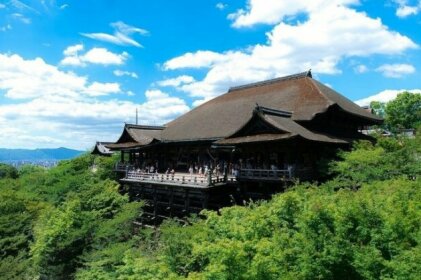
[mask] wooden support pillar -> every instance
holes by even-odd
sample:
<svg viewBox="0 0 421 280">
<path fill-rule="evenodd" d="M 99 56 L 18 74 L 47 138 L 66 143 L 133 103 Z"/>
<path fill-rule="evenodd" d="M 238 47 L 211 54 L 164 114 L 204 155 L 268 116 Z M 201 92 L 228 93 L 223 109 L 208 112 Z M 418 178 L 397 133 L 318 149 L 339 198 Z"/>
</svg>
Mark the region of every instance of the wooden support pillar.
<svg viewBox="0 0 421 280">
<path fill-rule="evenodd" d="M 172 187 L 170 187 L 169 203 L 169 216 L 172 217 L 173 215 L 173 209 L 174 193 L 174 188 Z"/>
<path fill-rule="evenodd" d="M 120 160 L 123 164 L 124 162 L 124 151 L 122 151 L 120 152 L 121 156 L 121 158 Z"/>
<path fill-rule="evenodd" d="M 208 185 L 210 186 L 212 183 L 212 171 L 213 170 L 209 169 L 208 174 L 207 181 L 208 179 Z"/>
<path fill-rule="evenodd" d="M 144 199 L 144 195 L 143 186 L 141 185 L 139 185 L 139 196 L 142 201 Z"/>
<path fill-rule="evenodd" d="M 157 201 L 157 192 L 156 187 L 153 187 L 153 193 L 154 209 L 154 213 L 153 211 L 154 219 L 154 226 L 157 226 L 157 212 L 158 208 Z"/>
<path fill-rule="evenodd" d="M 208 207 L 209 197 L 209 193 L 207 191 L 203 191 L 202 194 L 202 207 L 203 209 L 207 209 Z"/>
<path fill-rule="evenodd" d="M 187 188 L 185 188 L 185 209 L 184 209 L 187 214 L 190 213 L 190 204 L 189 189 Z"/>
</svg>

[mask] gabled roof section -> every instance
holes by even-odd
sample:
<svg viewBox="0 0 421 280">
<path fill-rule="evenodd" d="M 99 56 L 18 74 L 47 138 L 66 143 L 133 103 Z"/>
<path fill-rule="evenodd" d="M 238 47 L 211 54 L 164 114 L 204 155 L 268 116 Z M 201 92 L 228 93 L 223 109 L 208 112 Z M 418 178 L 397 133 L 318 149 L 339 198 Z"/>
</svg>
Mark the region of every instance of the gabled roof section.
<svg viewBox="0 0 421 280">
<path fill-rule="evenodd" d="M 129 124 L 125 124 L 122 134 L 116 142 L 112 144 L 107 145 L 107 147 L 116 150 L 124 148 L 131 148 L 143 146 L 147 145 L 160 140 L 162 131 L 166 127 L 162 126 L 152 126 Z"/>
<path fill-rule="evenodd" d="M 232 88 L 228 92 L 209 101 L 199 106 L 169 123 L 162 134 L 162 142 L 168 142 L 179 141 L 216 140 L 230 136 L 250 119 L 256 103 L 264 107 L 291 112 L 291 119 L 295 121 L 311 121 L 316 115 L 326 112 L 329 107 L 337 104 L 342 110 L 351 115 L 362 125 L 369 125 L 381 122 L 380 118 L 365 111 L 351 101 L 313 79 L 310 71 L 298 74 Z"/>
<path fill-rule="evenodd" d="M 161 139 L 161 134 L 162 130 L 166 127 L 162 126 L 146 126 L 142 125 L 126 124 L 125 129 L 133 140 L 134 140 L 138 143 L 146 145 L 149 141 L 154 139 L 159 140 Z"/>
<path fill-rule="evenodd" d="M 110 149 L 105 146 L 113 143 L 109 142 L 96 142 L 95 146 L 91 154 L 96 155 L 107 156 L 111 156 L 113 153 Z"/>
<path fill-rule="evenodd" d="M 333 105 L 335 104 L 340 107 L 343 111 L 347 112 L 356 116 L 370 120 L 374 123 L 378 124 L 383 122 L 382 118 L 378 116 L 373 114 L 365 108 L 359 106 L 339 93 L 316 80 L 311 80 L 319 90 L 322 95 Z"/>
<path fill-rule="evenodd" d="M 284 111 L 257 106 L 253 113 L 253 117 L 236 132 L 227 138 L 216 141 L 215 144 L 220 145 L 228 145 L 244 143 L 274 141 L 293 138 L 296 137 L 301 137 L 307 140 L 311 141 L 331 143 L 342 144 L 349 144 L 348 140 L 319 133 L 315 133 L 302 126 L 291 119 L 291 115 Z M 269 129 L 265 132 L 250 135 L 244 134 L 244 128 L 251 126 L 253 122 L 257 122 L 262 121 L 275 130 Z"/>
</svg>

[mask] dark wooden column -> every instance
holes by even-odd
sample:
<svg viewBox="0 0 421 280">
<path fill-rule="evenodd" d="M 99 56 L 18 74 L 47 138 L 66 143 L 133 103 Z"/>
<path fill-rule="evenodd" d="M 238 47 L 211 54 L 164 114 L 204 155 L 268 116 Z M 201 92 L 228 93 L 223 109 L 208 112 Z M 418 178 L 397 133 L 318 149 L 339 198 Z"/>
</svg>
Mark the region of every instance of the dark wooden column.
<svg viewBox="0 0 421 280">
<path fill-rule="evenodd" d="M 202 191 L 202 207 L 203 209 L 207 209 L 208 207 L 209 198 L 209 194 L 208 191 Z"/>
<path fill-rule="evenodd" d="M 173 209 L 174 193 L 174 188 L 172 187 L 170 187 L 169 194 L 169 216 L 172 217 L 173 215 Z"/>
<path fill-rule="evenodd" d="M 185 188 L 185 207 L 184 212 L 188 214 L 190 209 L 190 202 L 189 189 L 187 188 Z"/>
</svg>

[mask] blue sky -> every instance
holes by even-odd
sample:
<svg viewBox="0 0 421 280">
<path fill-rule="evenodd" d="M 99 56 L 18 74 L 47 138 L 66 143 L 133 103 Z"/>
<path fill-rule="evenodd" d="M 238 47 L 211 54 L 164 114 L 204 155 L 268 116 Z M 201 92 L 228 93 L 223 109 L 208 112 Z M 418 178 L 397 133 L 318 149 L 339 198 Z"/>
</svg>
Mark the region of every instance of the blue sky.
<svg viewBox="0 0 421 280">
<path fill-rule="evenodd" d="M 95 0 L 75 1 L 55 0 L 0 0 L 0 147 L 15 148 L 56 147 L 62 146 L 87 150 L 98 140 L 116 141 L 124 122 L 134 122 L 135 110 L 139 109 L 139 119 L 141 124 L 163 124 L 204 102 L 227 91 L 228 87 L 305 71 L 311 68 L 314 77 L 351 99 L 363 104 L 375 99 L 387 101 L 403 90 L 421 92 L 421 81 L 419 71 L 421 67 L 421 0 L 391 0 L 387 1 L 361 0 L 287 0 L 279 1 L 257 0 L 220 1 L 206 0 L 155 1 Z"/>
</svg>

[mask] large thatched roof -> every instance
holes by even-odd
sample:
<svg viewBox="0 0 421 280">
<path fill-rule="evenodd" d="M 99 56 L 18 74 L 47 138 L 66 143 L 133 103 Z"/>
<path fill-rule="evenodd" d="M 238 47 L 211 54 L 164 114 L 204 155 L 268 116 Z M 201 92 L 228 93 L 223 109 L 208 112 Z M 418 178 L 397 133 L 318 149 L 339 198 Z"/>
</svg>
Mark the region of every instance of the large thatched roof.
<svg viewBox="0 0 421 280">
<path fill-rule="evenodd" d="M 161 143 L 192 141 L 216 141 L 215 145 L 227 145 L 236 143 L 274 141 L 299 137 L 312 141 L 341 144 L 348 143 L 354 138 L 359 138 L 358 134 L 347 139 L 312 131 L 302 125 L 304 123 L 313 120 L 317 115 L 322 114 L 332 108 L 350 116 L 355 124 L 368 125 L 381 123 L 382 119 L 368 112 L 332 89 L 313 79 L 310 71 L 302 73 L 232 88 L 228 92 L 201 105 L 164 126 L 147 126 L 126 124 L 123 132 L 117 142 L 106 146 L 114 150 L 136 148 L 160 142 Z M 262 133 L 258 135 L 240 135 L 239 131 L 257 118 L 277 130 L 270 133 Z M 261 108 L 265 108 L 262 112 Z"/>
<path fill-rule="evenodd" d="M 313 79 L 310 72 L 300 74 L 232 88 L 228 92 L 205 103 L 167 124 L 162 133 L 161 141 L 168 142 L 206 140 L 215 140 L 228 137 L 246 123 L 252 116 L 253 110 L 257 103 L 262 106 L 268 107 L 278 110 L 283 110 L 292 112 L 291 120 L 298 122 L 311 120 L 318 114 L 325 112 L 332 106 L 336 106 L 345 112 L 351 114 L 359 123 L 368 125 L 381 122 L 380 118 L 366 111 L 348 99 L 328 87 Z"/>
</svg>

